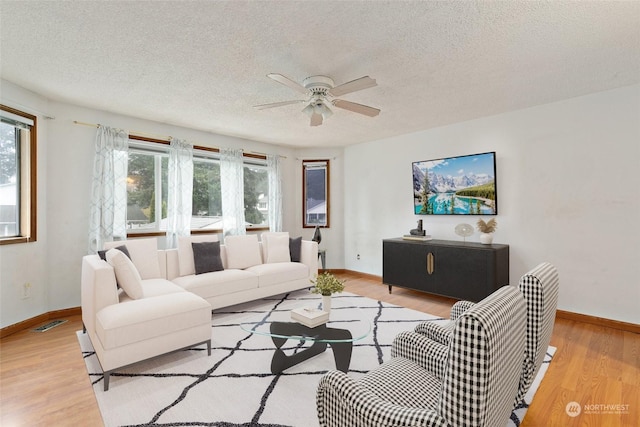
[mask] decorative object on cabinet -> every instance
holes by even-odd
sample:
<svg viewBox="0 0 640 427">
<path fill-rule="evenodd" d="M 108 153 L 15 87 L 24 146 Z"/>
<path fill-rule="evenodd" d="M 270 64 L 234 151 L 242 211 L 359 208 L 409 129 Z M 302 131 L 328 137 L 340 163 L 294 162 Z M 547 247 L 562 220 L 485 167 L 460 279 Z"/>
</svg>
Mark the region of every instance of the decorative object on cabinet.
<svg viewBox="0 0 640 427">
<path fill-rule="evenodd" d="M 463 223 L 459 224 L 455 227 L 455 233 L 460 236 L 463 237 L 463 242 L 466 242 L 466 237 L 473 235 L 474 231 L 472 226 L 470 224 Z"/>
<path fill-rule="evenodd" d="M 481 233 L 480 240 L 482 244 L 491 244 L 493 240 L 493 234 L 497 228 L 497 221 L 493 218 L 486 222 L 480 218 L 477 222 L 478 229 Z"/>
<path fill-rule="evenodd" d="M 410 235 L 415 236 L 425 236 L 426 233 L 425 232 L 423 228 L 423 220 L 421 219 L 417 221 L 417 228 L 415 229 L 410 230 Z"/>
</svg>

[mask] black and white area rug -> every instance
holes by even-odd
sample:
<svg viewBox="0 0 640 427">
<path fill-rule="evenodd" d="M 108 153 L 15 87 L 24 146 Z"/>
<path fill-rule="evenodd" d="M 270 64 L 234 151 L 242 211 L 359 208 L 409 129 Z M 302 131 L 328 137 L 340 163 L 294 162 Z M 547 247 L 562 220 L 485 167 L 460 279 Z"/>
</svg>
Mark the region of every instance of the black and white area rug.
<svg viewBox="0 0 640 427">
<path fill-rule="evenodd" d="M 335 367 L 332 351 L 329 347 L 325 352 L 275 375 L 269 370 L 275 346 L 270 337 L 245 332 L 238 324 L 249 317 L 288 321 L 290 309 L 300 307 L 300 298 L 318 299 L 304 290 L 214 311 L 212 318 L 212 355 L 208 357 L 204 346 L 173 353 L 139 363 L 112 374 L 109 391 L 103 392 L 103 377 L 101 369 L 87 335 L 78 330 L 77 335 L 105 426 L 166 426 L 273 427 L 288 426 L 305 427 L 318 425 L 315 401 L 316 388 L 321 376 Z M 354 343 L 349 375 L 357 379 L 390 357 L 390 350 L 393 339 L 399 332 L 412 329 L 421 321 L 443 322 L 442 318 L 347 293 L 333 296 L 332 310 L 353 310 L 357 307 L 372 323 L 371 333 L 365 338 Z M 526 397 L 521 408 L 513 412 L 509 426 L 519 426 L 556 349 L 549 346 L 549 351 L 536 381 Z M 290 340 L 282 347 L 294 353 L 299 342 Z"/>
</svg>

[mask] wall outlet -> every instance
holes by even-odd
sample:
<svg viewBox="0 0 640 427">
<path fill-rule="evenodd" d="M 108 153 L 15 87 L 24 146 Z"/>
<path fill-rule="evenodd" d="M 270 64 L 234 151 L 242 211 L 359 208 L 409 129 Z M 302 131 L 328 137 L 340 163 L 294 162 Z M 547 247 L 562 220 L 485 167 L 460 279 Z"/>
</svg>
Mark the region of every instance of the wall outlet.
<svg viewBox="0 0 640 427">
<path fill-rule="evenodd" d="M 357 254 L 357 260 L 360 260 L 360 254 Z"/>
<path fill-rule="evenodd" d="M 32 287 L 31 283 L 27 283 L 29 282 L 25 283 L 24 283 L 21 288 L 21 297 L 22 299 L 26 299 L 31 297 L 31 287 Z"/>
</svg>

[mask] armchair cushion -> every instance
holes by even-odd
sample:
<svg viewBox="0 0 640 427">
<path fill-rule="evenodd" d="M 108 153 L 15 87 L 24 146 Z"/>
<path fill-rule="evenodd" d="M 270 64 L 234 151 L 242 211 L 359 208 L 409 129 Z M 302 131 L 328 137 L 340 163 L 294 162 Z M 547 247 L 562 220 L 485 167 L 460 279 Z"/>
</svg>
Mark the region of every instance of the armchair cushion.
<svg viewBox="0 0 640 427">
<path fill-rule="evenodd" d="M 448 345 L 452 332 L 453 332 L 454 322 L 449 322 L 445 324 L 436 324 L 432 322 L 423 322 L 415 327 L 414 331 L 423 335 L 428 338 L 445 345 Z"/>
<path fill-rule="evenodd" d="M 388 362 L 383 364 L 362 378 L 359 383 L 378 397 L 393 404 L 408 407 L 417 407 L 435 410 L 438 404 L 439 391 L 441 386 L 441 381 L 430 372 L 412 361 L 403 357 L 394 357 Z"/>
<path fill-rule="evenodd" d="M 444 378 L 447 366 L 448 350 L 448 344 L 444 345 L 428 338 L 421 334 L 415 332 L 405 331 L 397 335 L 393 342 L 391 352 L 391 356 L 409 359 L 440 379 Z"/>
<path fill-rule="evenodd" d="M 429 409 L 405 407 L 391 403 L 379 397 L 361 384 L 340 371 L 331 371 L 322 377 L 318 386 L 316 400 L 320 426 L 365 426 L 376 427 L 421 426 L 450 427 L 446 420 L 435 411 Z"/>
</svg>

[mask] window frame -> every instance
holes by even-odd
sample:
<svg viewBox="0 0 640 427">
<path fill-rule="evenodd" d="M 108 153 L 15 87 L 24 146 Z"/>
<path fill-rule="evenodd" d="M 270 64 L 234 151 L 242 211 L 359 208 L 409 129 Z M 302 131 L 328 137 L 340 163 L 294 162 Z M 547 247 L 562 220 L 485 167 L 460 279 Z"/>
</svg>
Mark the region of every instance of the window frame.
<svg viewBox="0 0 640 427">
<path fill-rule="evenodd" d="M 243 163 L 246 168 L 247 165 L 262 166 L 262 161 L 266 161 L 266 155 L 250 153 L 243 153 Z M 166 146 L 170 145 L 170 141 L 142 136 L 133 134 L 129 134 L 129 140 L 135 143 L 143 142 L 161 144 Z M 131 232 L 128 228 L 127 233 L 127 238 L 146 237 L 157 237 L 166 235 L 166 231 L 155 230 L 144 232 Z M 201 157 L 207 157 L 207 154 L 212 157 L 219 155 L 219 149 L 204 146 L 194 145 L 194 156 L 198 154 L 198 150 Z M 217 229 L 191 229 L 191 235 L 202 234 L 218 234 L 222 232 L 222 228 Z M 256 231 L 269 231 L 268 223 L 263 226 L 252 226 L 247 230 Z M 167 150 L 165 148 L 157 151 Z M 256 163 L 257 159 L 260 163 Z M 253 163 L 251 159 L 254 159 Z M 131 147 L 131 142 L 129 146 Z"/>
<path fill-rule="evenodd" d="M 20 221 L 20 235 L 9 237 L 0 237 L 0 245 L 27 243 L 37 242 L 37 116 L 22 111 L 2 104 L 0 104 L 0 110 L 24 118 L 33 122 L 29 130 L 29 141 L 27 142 L 29 158 L 27 162 L 19 161 L 20 189 L 19 187 L 20 218 L 28 218 L 28 225 L 24 225 L 24 221 Z M 24 193 L 28 193 L 28 197 L 22 197 Z M 26 171 L 23 169 L 27 167 Z"/>
<path fill-rule="evenodd" d="M 314 159 L 312 160 L 302 160 L 302 214 L 303 228 L 314 228 L 318 226 L 321 228 L 330 228 L 330 159 Z M 326 214 L 325 225 L 309 223 L 307 221 L 307 199 L 306 195 L 308 191 L 307 188 L 307 165 L 316 165 L 320 163 L 325 163 L 325 192 Z"/>
</svg>

